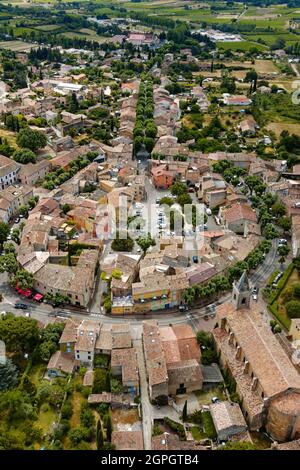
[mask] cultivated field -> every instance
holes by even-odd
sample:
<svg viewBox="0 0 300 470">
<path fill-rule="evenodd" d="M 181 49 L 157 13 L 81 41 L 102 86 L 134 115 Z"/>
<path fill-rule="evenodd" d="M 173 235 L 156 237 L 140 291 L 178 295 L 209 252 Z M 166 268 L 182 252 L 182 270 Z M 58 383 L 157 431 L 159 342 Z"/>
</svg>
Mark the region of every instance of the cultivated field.
<svg viewBox="0 0 300 470">
<path fill-rule="evenodd" d="M 282 131 L 286 130 L 290 132 L 290 134 L 295 134 L 300 136 L 300 123 L 296 123 L 276 122 L 272 122 L 267 125 L 266 128 L 270 131 L 274 132 L 277 138 L 278 137 L 279 137 Z"/>
<path fill-rule="evenodd" d="M 37 47 L 35 44 L 33 44 L 17 40 L 15 41 L 1 41 L 0 44 L 0 49 L 11 50 L 15 52 L 19 52 L 28 51 L 32 48 Z"/>
</svg>

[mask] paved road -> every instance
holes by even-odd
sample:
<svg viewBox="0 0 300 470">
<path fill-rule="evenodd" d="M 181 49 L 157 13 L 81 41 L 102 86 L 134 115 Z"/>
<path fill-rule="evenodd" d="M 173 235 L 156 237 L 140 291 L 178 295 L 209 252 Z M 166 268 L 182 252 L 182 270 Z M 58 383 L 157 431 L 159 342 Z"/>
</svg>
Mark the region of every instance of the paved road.
<svg viewBox="0 0 300 470">
<path fill-rule="evenodd" d="M 90 316 L 98 319 L 107 324 L 112 324 L 125 322 L 129 322 L 134 326 L 140 325 L 142 320 L 151 319 L 155 318 L 161 326 L 166 326 L 170 324 L 178 324 L 190 322 L 195 330 L 202 329 L 212 329 L 215 322 L 211 317 L 207 323 L 203 318 L 208 314 L 209 316 L 212 312 L 208 312 L 206 307 L 201 308 L 197 307 L 193 308 L 189 311 L 190 318 L 178 311 L 164 312 L 156 313 L 152 312 L 142 316 L 114 317 L 99 313 L 99 309 L 90 313 L 91 314 L 69 309 L 54 309 L 50 305 L 44 304 L 38 304 L 27 300 L 23 302 L 29 306 L 26 311 L 17 310 L 13 307 L 16 301 L 20 301 L 20 297 L 10 287 L 8 283 L 6 274 L 0 274 L 0 292 L 3 296 L 3 301 L 0 305 L 0 311 L 9 311 L 18 315 L 25 315 L 25 312 L 29 311 L 32 317 L 44 323 L 49 322 L 49 313 L 55 313 L 59 314 L 60 311 L 70 316 L 81 319 Z M 277 268 L 278 264 L 276 256 L 278 241 L 273 241 L 272 249 L 268 253 L 264 262 L 251 277 L 251 283 L 254 285 L 263 286 L 273 271 Z M 216 303 L 224 303 L 230 299 L 231 294 L 227 294 Z M 212 304 L 213 311 L 215 304 Z"/>
</svg>

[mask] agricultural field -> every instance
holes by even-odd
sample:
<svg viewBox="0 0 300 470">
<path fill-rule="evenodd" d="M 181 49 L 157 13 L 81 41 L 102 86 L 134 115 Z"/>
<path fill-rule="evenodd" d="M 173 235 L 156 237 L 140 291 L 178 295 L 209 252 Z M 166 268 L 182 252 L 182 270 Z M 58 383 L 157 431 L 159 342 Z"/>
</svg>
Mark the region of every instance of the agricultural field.
<svg viewBox="0 0 300 470">
<path fill-rule="evenodd" d="M 11 50 L 14 52 L 25 52 L 30 50 L 31 48 L 36 47 L 36 45 L 31 43 L 24 42 L 22 41 L 17 40 L 15 41 L 1 41 L 0 44 L 0 49 Z"/>
<path fill-rule="evenodd" d="M 273 123 L 269 123 L 266 127 L 267 130 L 274 132 L 277 138 L 279 137 L 282 132 L 282 131 L 286 130 L 291 134 L 293 134 L 300 135 L 300 123 L 296 123 L 278 122 L 271 122 Z"/>
<path fill-rule="evenodd" d="M 240 51 L 245 52 L 249 51 L 254 48 L 261 52 L 268 50 L 267 46 L 258 43 L 253 41 L 237 41 L 235 42 L 218 42 L 216 43 L 219 50 L 223 51 L 221 50 L 228 51 L 226 50 L 235 51 Z"/>
</svg>

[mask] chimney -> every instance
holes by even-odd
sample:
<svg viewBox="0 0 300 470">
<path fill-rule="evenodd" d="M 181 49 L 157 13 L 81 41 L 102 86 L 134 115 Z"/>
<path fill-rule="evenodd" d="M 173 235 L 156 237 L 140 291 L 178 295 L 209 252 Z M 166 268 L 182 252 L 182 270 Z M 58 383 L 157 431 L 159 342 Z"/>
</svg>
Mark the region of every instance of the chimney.
<svg viewBox="0 0 300 470">
<path fill-rule="evenodd" d="M 223 329 L 224 331 L 226 324 L 226 318 L 222 318 L 221 321 L 221 329 Z"/>
<path fill-rule="evenodd" d="M 244 374 L 248 374 L 249 370 L 249 360 L 248 362 L 246 359 L 244 368 L 243 372 Z"/>
<path fill-rule="evenodd" d="M 256 377 L 254 377 L 251 385 L 251 391 L 255 391 L 258 385 L 258 378 Z"/>
<path fill-rule="evenodd" d="M 238 346 L 236 352 L 235 358 L 238 360 L 242 359 L 241 358 L 241 354 L 242 350 L 240 346 Z"/>
<path fill-rule="evenodd" d="M 230 332 L 228 340 L 228 344 L 231 345 L 233 344 L 234 337 L 234 333 L 232 332 Z"/>
</svg>

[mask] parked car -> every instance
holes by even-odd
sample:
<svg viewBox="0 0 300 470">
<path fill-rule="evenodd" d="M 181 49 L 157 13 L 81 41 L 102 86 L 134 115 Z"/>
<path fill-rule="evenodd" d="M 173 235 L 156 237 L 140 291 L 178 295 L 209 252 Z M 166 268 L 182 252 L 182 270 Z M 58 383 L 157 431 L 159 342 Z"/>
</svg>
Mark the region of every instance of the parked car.
<svg viewBox="0 0 300 470">
<path fill-rule="evenodd" d="M 275 288 L 276 287 L 278 282 L 281 278 L 283 274 L 281 271 L 275 278 L 272 284 Z"/>
<path fill-rule="evenodd" d="M 216 397 L 212 397 L 211 399 L 212 403 L 219 403 L 220 401 L 220 399 L 219 398 L 215 396 Z"/>
<path fill-rule="evenodd" d="M 279 245 L 286 245 L 287 244 L 287 240 L 285 239 L 279 239 Z"/>
<path fill-rule="evenodd" d="M 212 213 L 211 209 L 210 208 L 206 208 L 206 213 L 207 215 L 211 215 Z"/>
<path fill-rule="evenodd" d="M 31 317 L 31 316 L 30 312 L 26 312 L 25 315 L 27 318 Z"/>
<path fill-rule="evenodd" d="M 29 307 L 25 304 L 20 302 L 16 302 L 18 303 L 15 303 L 15 308 L 18 309 L 26 309 Z"/>
<path fill-rule="evenodd" d="M 179 307 L 179 311 L 183 312 L 184 311 L 188 311 L 189 309 L 190 308 L 186 305 L 180 305 Z"/>
<path fill-rule="evenodd" d="M 15 223 L 19 223 L 20 222 L 20 218 L 18 217 L 17 216 L 14 220 Z"/>
</svg>

